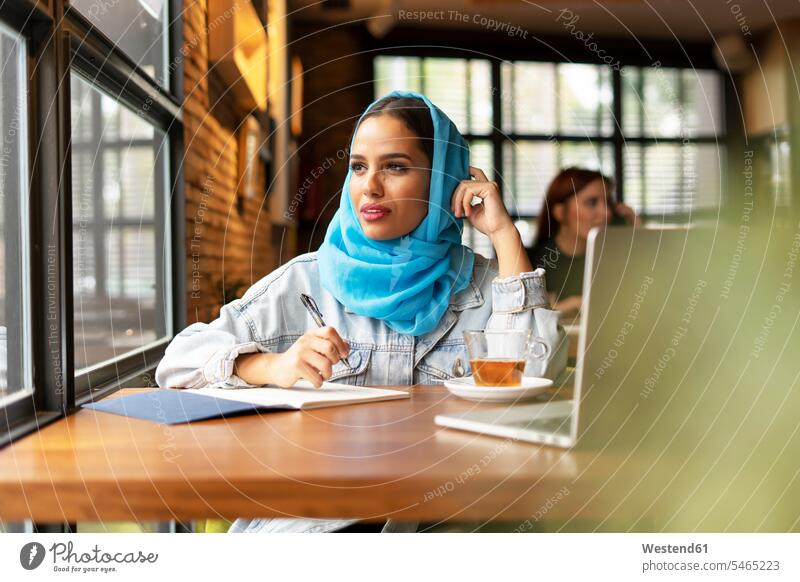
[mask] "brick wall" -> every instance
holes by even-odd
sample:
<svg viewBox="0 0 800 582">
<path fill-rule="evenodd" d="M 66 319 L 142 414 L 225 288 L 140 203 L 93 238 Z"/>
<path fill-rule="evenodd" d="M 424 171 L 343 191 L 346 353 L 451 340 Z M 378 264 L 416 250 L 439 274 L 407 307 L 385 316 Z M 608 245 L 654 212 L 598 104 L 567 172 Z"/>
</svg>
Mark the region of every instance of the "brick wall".
<svg viewBox="0 0 800 582">
<path fill-rule="evenodd" d="M 184 169 L 186 201 L 187 301 L 187 322 L 209 321 L 216 317 L 224 302 L 222 286 L 244 285 L 235 295 L 241 295 L 244 290 L 278 265 L 266 201 L 261 198 L 244 199 L 237 204 L 238 160 L 238 126 L 249 111 L 238 108 L 226 85 L 213 70 L 209 72 L 207 33 L 207 0 L 187 0 L 184 6 L 184 44 L 183 48 L 184 84 L 184 129 L 185 151 Z M 257 178 L 263 189 L 266 180 L 261 166 Z"/>
<path fill-rule="evenodd" d="M 348 148 L 352 129 L 358 117 L 373 99 L 371 54 L 364 51 L 369 42 L 366 31 L 361 27 L 348 27 L 320 31 L 323 25 L 293 25 L 291 52 L 301 58 L 304 70 L 303 121 L 303 135 L 297 140 L 300 169 L 294 194 L 306 184 L 315 182 L 301 204 L 298 252 L 316 250 L 322 242 L 328 224 L 338 206 L 338 198 L 348 166 L 346 157 L 342 159 L 340 149 Z M 320 174 L 315 180 L 313 174 Z"/>
</svg>

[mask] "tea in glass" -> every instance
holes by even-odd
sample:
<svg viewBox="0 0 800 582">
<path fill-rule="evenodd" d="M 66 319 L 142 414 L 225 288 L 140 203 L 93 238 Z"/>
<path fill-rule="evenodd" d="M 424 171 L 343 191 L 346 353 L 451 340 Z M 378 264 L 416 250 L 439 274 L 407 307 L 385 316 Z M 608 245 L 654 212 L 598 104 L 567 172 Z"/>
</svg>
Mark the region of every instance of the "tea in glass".
<svg viewBox="0 0 800 582">
<path fill-rule="evenodd" d="M 480 385 L 493 386 L 518 386 L 521 384 L 525 366 L 525 360 L 505 359 L 490 359 L 481 359 L 471 360 L 471 364 L 476 383 Z"/>
<path fill-rule="evenodd" d="M 542 338 L 532 336 L 531 330 L 495 329 L 497 330 L 470 330 L 463 332 L 474 379 L 476 385 L 504 387 L 521 386 L 527 360 L 547 357 L 550 348 Z"/>
</svg>

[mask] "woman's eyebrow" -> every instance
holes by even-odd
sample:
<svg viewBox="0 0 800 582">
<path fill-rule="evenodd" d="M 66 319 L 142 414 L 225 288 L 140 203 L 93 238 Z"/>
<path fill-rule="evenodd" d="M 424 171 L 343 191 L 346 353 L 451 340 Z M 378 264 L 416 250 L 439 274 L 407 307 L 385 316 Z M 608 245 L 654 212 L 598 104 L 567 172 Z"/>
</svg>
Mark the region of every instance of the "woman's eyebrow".
<svg viewBox="0 0 800 582">
<path fill-rule="evenodd" d="M 413 159 L 408 154 L 400 152 L 396 152 L 392 153 L 385 154 L 379 157 L 379 159 L 399 158 L 400 157 L 408 159 L 410 162 Z M 359 154 L 351 154 L 350 159 L 353 160 L 365 160 L 366 158 Z"/>
</svg>

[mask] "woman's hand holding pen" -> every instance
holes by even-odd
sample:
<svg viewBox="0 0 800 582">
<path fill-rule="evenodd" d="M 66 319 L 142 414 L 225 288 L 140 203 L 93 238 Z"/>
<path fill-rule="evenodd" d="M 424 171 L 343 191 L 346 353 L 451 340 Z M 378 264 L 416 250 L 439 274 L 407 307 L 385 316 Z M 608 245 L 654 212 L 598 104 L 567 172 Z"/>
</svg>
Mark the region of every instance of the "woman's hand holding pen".
<svg viewBox="0 0 800 582">
<path fill-rule="evenodd" d="M 300 379 L 306 379 L 318 388 L 332 375 L 332 366 L 349 353 L 349 347 L 334 328 L 327 326 L 309 331 L 299 338 L 285 353 L 274 353 L 243 354 L 236 359 L 235 374 L 249 384 L 258 385 L 270 384 L 282 387 L 290 387 Z"/>
<path fill-rule="evenodd" d="M 469 172 L 473 179 L 462 181 L 454 191 L 452 199 L 452 210 L 456 217 L 466 217 L 473 227 L 490 238 L 499 262 L 499 277 L 504 278 L 533 270 L 517 229 L 504 203 L 497 182 L 491 181 L 480 168 L 470 167 Z M 472 201 L 474 197 L 481 198 L 481 203 L 473 206 Z"/>
</svg>

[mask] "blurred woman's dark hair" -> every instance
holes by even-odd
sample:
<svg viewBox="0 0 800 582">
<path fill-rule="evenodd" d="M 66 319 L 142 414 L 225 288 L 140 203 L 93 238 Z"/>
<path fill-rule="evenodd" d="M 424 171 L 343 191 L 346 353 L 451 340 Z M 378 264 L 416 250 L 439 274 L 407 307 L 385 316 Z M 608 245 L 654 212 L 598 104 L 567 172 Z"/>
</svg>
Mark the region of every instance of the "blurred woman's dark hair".
<svg viewBox="0 0 800 582">
<path fill-rule="evenodd" d="M 556 236 L 560 228 L 560 224 L 552 215 L 551 210 L 555 205 L 567 202 L 570 197 L 575 195 L 593 181 L 600 179 L 605 183 L 607 199 L 610 204 L 613 200 L 613 193 L 615 185 L 614 180 L 598 171 L 574 167 L 569 167 L 561 171 L 551 182 L 548 188 L 542 208 L 537 221 L 536 238 L 534 242 L 534 248 L 543 243 L 547 240 Z"/>
<path fill-rule="evenodd" d="M 391 96 L 379 99 L 361 118 L 361 122 L 371 117 L 376 117 L 380 115 L 388 115 L 401 121 L 415 134 L 420 138 L 420 147 L 432 164 L 434 145 L 434 128 L 429 108 L 422 99 Z M 357 126 L 353 131 L 350 142 L 351 143 L 356 130 Z"/>
</svg>

